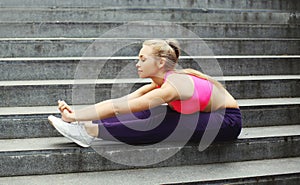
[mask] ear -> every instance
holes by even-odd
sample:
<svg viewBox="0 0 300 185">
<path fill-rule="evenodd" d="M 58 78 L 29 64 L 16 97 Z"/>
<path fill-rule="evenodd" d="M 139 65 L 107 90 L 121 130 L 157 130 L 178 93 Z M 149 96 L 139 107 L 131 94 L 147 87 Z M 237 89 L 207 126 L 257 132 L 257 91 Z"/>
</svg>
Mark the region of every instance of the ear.
<svg viewBox="0 0 300 185">
<path fill-rule="evenodd" d="M 159 62 L 159 67 L 160 69 L 165 67 L 166 61 L 166 59 L 165 58 L 161 58 Z"/>
</svg>

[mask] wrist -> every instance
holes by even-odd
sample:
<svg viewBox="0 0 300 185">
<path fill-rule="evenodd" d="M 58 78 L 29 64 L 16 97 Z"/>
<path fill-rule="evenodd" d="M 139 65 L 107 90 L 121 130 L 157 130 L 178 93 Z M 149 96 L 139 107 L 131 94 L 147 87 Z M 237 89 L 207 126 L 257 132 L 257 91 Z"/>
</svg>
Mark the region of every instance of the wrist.
<svg viewBox="0 0 300 185">
<path fill-rule="evenodd" d="M 76 122 L 76 120 L 75 113 L 70 113 L 69 120 L 70 118 L 71 122 Z"/>
</svg>

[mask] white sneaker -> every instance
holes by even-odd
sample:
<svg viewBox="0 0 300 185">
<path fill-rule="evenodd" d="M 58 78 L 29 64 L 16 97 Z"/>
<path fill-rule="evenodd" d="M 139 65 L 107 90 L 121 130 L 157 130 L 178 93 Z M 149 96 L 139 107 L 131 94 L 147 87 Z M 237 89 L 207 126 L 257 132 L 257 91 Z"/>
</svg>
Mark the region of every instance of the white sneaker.
<svg viewBox="0 0 300 185">
<path fill-rule="evenodd" d="M 56 130 L 64 136 L 81 146 L 84 147 L 89 147 L 94 140 L 95 138 L 89 135 L 86 131 L 83 123 L 69 123 L 65 122 L 61 119 L 51 115 L 51 116 L 48 117 L 48 119 L 52 125 L 56 128 Z"/>
</svg>

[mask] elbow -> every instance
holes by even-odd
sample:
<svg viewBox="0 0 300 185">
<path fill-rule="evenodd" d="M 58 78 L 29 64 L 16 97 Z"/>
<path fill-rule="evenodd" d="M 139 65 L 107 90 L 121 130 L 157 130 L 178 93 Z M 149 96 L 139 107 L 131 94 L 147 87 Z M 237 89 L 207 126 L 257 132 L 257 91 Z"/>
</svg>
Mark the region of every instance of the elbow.
<svg viewBox="0 0 300 185">
<path fill-rule="evenodd" d="M 125 114 L 129 112 L 130 112 L 129 106 L 128 105 L 128 101 L 125 101 L 121 99 L 114 99 L 116 100 L 112 100 L 111 104 L 110 115 L 112 116 L 116 116 L 120 114 Z"/>
<path fill-rule="evenodd" d="M 111 115 L 112 113 L 112 116 L 116 116 L 120 114 L 121 112 L 121 108 L 119 106 L 115 105 L 113 105 L 112 111 Z"/>
<path fill-rule="evenodd" d="M 116 116 L 120 112 L 120 108 L 119 108 L 118 104 L 116 104 L 114 100 L 106 100 L 108 101 L 101 102 L 97 104 L 96 103 L 96 108 L 98 115 L 99 119 L 104 119 Z"/>
</svg>

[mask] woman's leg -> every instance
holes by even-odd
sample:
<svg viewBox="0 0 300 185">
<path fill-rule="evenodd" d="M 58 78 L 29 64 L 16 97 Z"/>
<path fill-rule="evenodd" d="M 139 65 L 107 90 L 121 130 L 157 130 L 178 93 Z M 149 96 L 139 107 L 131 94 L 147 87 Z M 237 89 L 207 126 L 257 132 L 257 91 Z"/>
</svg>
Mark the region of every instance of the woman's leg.
<svg viewBox="0 0 300 185">
<path fill-rule="evenodd" d="M 161 141 L 168 137 L 172 133 L 176 127 L 180 116 L 180 114 L 172 110 L 166 106 L 160 106 L 150 110 L 142 111 L 137 113 L 124 115 L 103 120 L 95 121 L 93 122 L 98 124 L 99 129 L 99 133 L 98 137 L 105 140 L 119 141 L 124 142 L 130 144 L 139 144 L 156 143 Z"/>
<path fill-rule="evenodd" d="M 216 138 L 216 141 L 221 141 L 232 140 L 236 139 L 239 135 L 241 131 L 242 127 L 242 116 L 240 110 L 241 109 L 230 108 L 228 109 L 226 109 L 225 115 L 219 132 Z"/>
<path fill-rule="evenodd" d="M 88 121 L 84 122 L 80 122 L 84 124 L 84 127 L 86 131 L 90 136 L 94 137 L 98 137 L 99 132 L 98 134 L 98 132 L 99 128 L 98 130 L 98 125 L 92 123 L 92 121 Z"/>
<path fill-rule="evenodd" d="M 130 114 L 93 122 L 98 124 L 98 137 L 105 140 L 121 141 L 130 144 L 137 144 L 156 143 L 162 141 L 172 134 L 175 136 L 169 141 L 185 141 L 189 140 L 193 142 L 199 142 L 201 139 L 206 129 L 217 133 L 215 140 L 218 141 L 222 141 L 236 139 L 241 130 L 241 115 L 239 109 L 229 109 L 206 113 L 203 112 L 189 115 L 184 115 L 174 111 L 167 107 L 163 106 L 154 109 L 135 113 L 134 116 Z"/>
<path fill-rule="evenodd" d="M 242 125 L 242 117 L 239 109 L 232 108 L 234 109 L 228 108 L 230 109 L 221 110 L 208 113 L 202 111 L 199 115 L 199 121 L 194 133 L 191 139 L 192 142 L 198 142 L 201 140 L 204 133 L 206 131 L 216 135 L 214 139 L 214 141 L 222 141 L 233 140 L 237 138 L 241 131 Z"/>
</svg>

